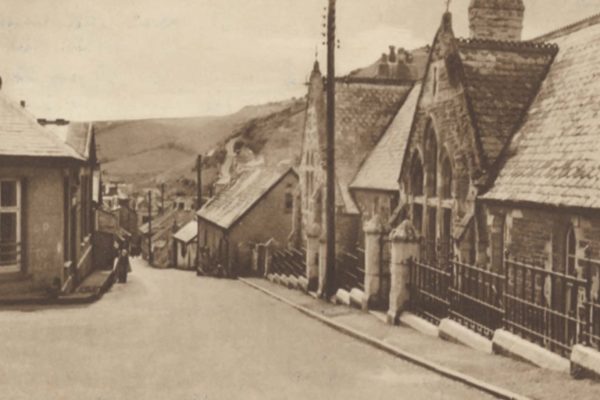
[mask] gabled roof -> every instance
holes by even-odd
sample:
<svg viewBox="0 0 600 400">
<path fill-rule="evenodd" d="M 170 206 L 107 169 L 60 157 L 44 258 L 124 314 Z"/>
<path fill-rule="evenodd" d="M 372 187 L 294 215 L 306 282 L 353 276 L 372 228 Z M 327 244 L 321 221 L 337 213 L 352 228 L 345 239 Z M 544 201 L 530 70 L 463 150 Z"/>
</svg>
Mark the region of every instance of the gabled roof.
<svg viewBox="0 0 600 400">
<path fill-rule="evenodd" d="M 464 75 L 463 82 L 471 109 L 481 149 L 489 165 L 493 165 L 517 128 L 538 90 L 540 85 L 557 50 L 556 46 L 542 43 L 518 42 L 505 42 L 477 39 L 457 39 L 458 54 L 462 63 Z"/>
<path fill-rule="evenodd" d="M 349 193 L 349 186 L 366 156 L 370 153 L 402 105 L 412 87 L 412 84 L 405 84 L 347 83 L 342 81 L 336 83 L 336 141 L 335 145 L 336 157 L 336 172 L 340 193 L 337 197 L 337 203 L 345 208 L 345 212 L 355 214 L 359 212 Z"/>
<path fill-rule="evenodd" d="M 73 149 L 65 144 L 55 135 L 38 124 L 36 120 L 25 110 L 21 107 L 8 100 L 4 95 L 0 93 L 0 157 L 3 156 L 69 158 L 82 160 L 82 157 Z"/>
<path fill-rule="evenodd" d="M 197 221 L 193 220 L 185 225 L 178 231 L 173 235 L 174 239 L 178 240 L 186 244 L 193 240 L 197 237 L 198 229 L 198 225 Z"/>
<path fill-rule="evenodd" d="M 501 170 L 494 186 L 483 198 L 493 200 L 523 202 L 569 207 L 600 208 L 600 78 L 600 24 L 589 26 L 586 22 L 580 30 L 569 29 L 564 36 L 553 38 L 560 49 L 535 101 L 530 108 L 524 123 L 507 150 L 505 165 Z"/>
<path fill-rule="evenodd" d="M 72 148 L 82 157 L 87 160 L 95 153 L 95 149 L 92 148 L 94 144 L 93 131 L 93 123 L 70 122 L 70 123 L 63 125 L 47 125 L 47 128 L 57 135 L 61 140 Z"/>
<path fill-rule="evenodd" d="M 197 213 L 198 217 L 222 228 L 228 230 L 245 215 L 256 204 L 289 174 L 293 174 L 297 176 L 293 169 L 290 168 L 282 172 L 272 169 L 258 169 L 244 172 L 231 184 L 220 192 L 206 203 Z"/>
<path fill-rule="evenodd" d="M 350 189 L 360 189 L 394 191 L 398 191 L 398 176 L 402 161 L 408 141 L 411 127 L 421 88 L 421 84 L 416 84 L 411 90 L 407 98 L 402 107 L 377 144 L 375 148 L 367 157 L 350 186 Z"/>
</svg>

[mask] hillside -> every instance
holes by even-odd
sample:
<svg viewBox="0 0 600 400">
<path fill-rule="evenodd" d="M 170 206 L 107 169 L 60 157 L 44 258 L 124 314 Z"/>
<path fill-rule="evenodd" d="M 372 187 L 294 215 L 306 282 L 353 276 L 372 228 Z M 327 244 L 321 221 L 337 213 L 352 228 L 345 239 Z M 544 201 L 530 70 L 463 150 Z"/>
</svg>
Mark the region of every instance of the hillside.
<svg viewBox="0 0 600 400">
<path fill-rule="evenodd" d="M 95 123 L 99 155 L 104 173 L 108 176 L 143 185 L 160 175 L 173 179 L 180 175 L 187 175 L 193 166 L 196 155 L 206 153 L 226 141 L 249 122 L 288 109 L 299 101 L 293 100 L 246 107 L 231 115 L 215 117 L 201 117 L 120 121 L 103 121 Z"/>
</svg>

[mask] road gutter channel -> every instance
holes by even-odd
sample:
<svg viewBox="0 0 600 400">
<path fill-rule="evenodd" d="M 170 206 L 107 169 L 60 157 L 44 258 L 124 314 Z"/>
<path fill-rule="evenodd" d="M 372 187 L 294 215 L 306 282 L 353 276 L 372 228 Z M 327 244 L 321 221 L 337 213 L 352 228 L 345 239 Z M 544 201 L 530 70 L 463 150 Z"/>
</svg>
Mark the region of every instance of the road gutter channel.
<svg viewBox="0 0 600 400">
<path fill-rule="evenodd" d="M 292 307 L 304 314 L 338 331 L 404 360 L 412 363 L 448 378 L 487 393 L 501 399 L 510 400 L 531 400 L 530 398 L 512 392 L 497 386 L 485 382 L 473 377 L 445 367 L 408 352 L 394 347 L 378 339 L 372 337 L 347 326 L 334 321 L 330 318 L 322 315 L 293 302 L 243 278 L 237 278 L 242 282 L 249 286 L 270 296 L 271 297 Z"/>
</svg>

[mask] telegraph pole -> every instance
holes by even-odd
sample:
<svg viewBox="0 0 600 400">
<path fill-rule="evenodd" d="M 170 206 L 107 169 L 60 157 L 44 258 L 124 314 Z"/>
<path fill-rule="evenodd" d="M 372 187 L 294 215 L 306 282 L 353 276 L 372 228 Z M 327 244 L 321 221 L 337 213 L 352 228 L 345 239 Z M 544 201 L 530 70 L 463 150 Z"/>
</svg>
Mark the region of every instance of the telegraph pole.
<svg viewBox="0 0 600 400">
<path fill-rule="evenodd" d="M 148 223 L 148 260 L 150 265 L 154 264 L 153 263 L 152 239 L 152 192 L 148 190 L 148 218 L 149 216 Z"/>
<path fill-rule="evenodd" d="M 197 194 L 197 209 L 199 210 L 202 206 L 202 155 L 198 155 L 197 157 L 196 166 L 197 180 L 196 184 Z"/>
<path fill-rule="evenodd" d="M 336 0 L 329 0 L 328 14 L 327 19 L 327 153 L 326 211 L 326 228 L 327 232 L 326 261 L 326 274 L 325 293 L 328 299 L 335 295 L 336 288 L 336 262 L 335 201 L 335 53 L 336 41 L 335 36 L 336 4 Z"/>
</svg>

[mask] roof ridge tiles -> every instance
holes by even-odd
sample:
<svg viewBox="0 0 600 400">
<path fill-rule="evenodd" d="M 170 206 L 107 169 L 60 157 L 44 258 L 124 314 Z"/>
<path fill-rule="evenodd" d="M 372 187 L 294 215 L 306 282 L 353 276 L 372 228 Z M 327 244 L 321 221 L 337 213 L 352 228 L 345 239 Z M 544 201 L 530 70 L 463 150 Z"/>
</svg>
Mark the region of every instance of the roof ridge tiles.
<svg viewBox="0 0 600 400">
<path fill-rule="evenodd" d="M 466 47 L 474 49 L 499 50 L 500 51 L 521 51 L 547 53 L 556 53 L 559 48 L 557 44 L 548 42 L 526 41 L 508 41 L 491 39 L 471 38 L 455 38 L 461 47 Z"/>
<path fill-rule="evenodd" d="M 558 38 L 577 31 L 594 25 L 600 24 L 600 11 L 590 16 L 572 23 L 556 29 L 536 37 L 532 38 L 531 41 L 536 42 L 545 40 L 554 39 Z"/>
</svg>

